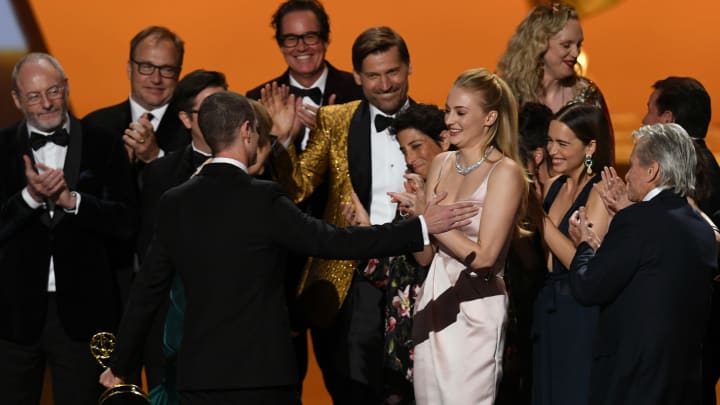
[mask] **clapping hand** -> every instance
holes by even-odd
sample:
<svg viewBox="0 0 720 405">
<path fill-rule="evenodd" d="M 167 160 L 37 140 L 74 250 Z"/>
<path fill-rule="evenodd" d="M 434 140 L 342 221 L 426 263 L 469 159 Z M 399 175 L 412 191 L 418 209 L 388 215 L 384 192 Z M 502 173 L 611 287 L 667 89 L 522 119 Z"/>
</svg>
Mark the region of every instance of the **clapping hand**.
<svg viewBox="0 0 720 405">
<path fill-rule="evenodd" d="M 76 202 L 76 198 L 70 191 L 67 186 L 62 169 L 54 169 L 37 162 L 37 167 L 41 173 L 37 173 L 28 155 L 24 155 L 25 171 L 27 182 L 27 188 L 28 192 L 33 199 L 38 202 L 42 202 L 49 201 L 63 208 L 70 209 L 75 208 Z"/>
<path fill-rule="evenodd" d="M 592 229 L 592 223 L 588 220 L 585 207 L 581 207 L 573 213 L 569 221 L 569 233 L 571 238 L 576 246 L 583 242 L 585 242 L 589 244 L 593 250 L 597 250 L 601 243 L 600 239 Z"/>
<path fill-rule="evenodd" d="M 398 209 L 402 217 L 416 216 L 418 212 L 423 212 L 425 209 L 426 201 L 424 189 L 424 181 L 421 175 L 413 173 L 408 173 L 404 175 L 405 179 L 404 186 L 405 192 L 388 192 L 387 194 L 391 197 L 391 201 L 399 204 Z"/>
<path fill-rule="evenodd" d="M 144 113 L 137 122 L 131 122 L 129 126 L 124 132 L 123 139 L 131 161 L 138 160 L 148 163 L 156 159 L 160 153 L 160 149 L 157 143 L 153 127 L 148 117 L 148 113 Z"/>
<path fill-rule="evenodd" d="M 301 99 L 289 93 L 289 87 L 286 85 L 279 85 L 275 82 L 264 86 L 261 90 L 261 97 L 260 102 L 268 110 L 273 122 L 273 126 L 270 133 L 278 137 L 278 141 L 285 144 L 288 138 L 297 136 L 298 131 L 295 131 L 294 126 L 297 120 L 297 111 L 301 109 Z"/>
<path fill-rule="evenodd" d="M 594 185 L 595 188 L 598 192 L 604 204 L 607 211 L 611 217 L 621 210 L 632 204 L 632 203 L 628 198 L 626 184 L 612 167 L 605 167 L 601 173 L 603 181 Z"/>
</svg>

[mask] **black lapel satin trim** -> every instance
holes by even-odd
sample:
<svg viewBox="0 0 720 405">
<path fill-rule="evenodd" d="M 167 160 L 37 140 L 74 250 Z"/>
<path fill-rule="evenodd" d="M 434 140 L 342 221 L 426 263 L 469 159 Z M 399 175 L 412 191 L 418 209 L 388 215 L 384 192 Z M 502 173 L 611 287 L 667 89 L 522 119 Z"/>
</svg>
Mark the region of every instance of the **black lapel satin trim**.
<svg viewBox="0 0 720 405">
<path fill-rule="evenodd" d="M 27 155 L 30 159 L 34 167 L 36 163 L 30 146 L 28 129 L 27 128 L 27 122 L 23 119 L 17 128 L 16 137 L 16 143 L 19 153 L 18 160 L 18 171 L 17 175 L 22 177 L 21 183 L 26 186 L 27 184 L 27 180 L 25 176 L 25 164 L 22 155 Z M 42 210 L 44 211 L 40 216 L 40 222 L 47 227 L 51 227 L 51 219 L 47 210 Z"/>
<path fill-rule="evenodd" d="M 66 182 L 70 190 L 74 190 L 76 188 L 79 177 L 82 152 L 82 126 L 80 121 L 71 116 L 70 119 L 70 126 L 69 141 L 64 166 L 64 173 Z"/>
<path fill-rule="evenodd" d="M 354 191 L 360 199 L 364 207 L 369 210 L 371 199 L 371 187 L 372 181 L 370 136 L 371 132 L 370 123 L 370 112 L 368 103 L 364 101 L 359 104 L 358 108 L 352 117 L 349 128 L 347 152 L 349 172 Z"/>
<path fill-rule="evenodd" d="M 22 155 L 28 155 L 34 166 L 35 160 L 32 151 L 29 140 L 29 135 L 26 121 L 22 120 L 18 126 L 16 134 L 16 144 L 20 153 L 19 159 L 21 164 L 22 171 L 21 172 L 24 179 L 25 165 L 23 160 Z"/>
</svg>

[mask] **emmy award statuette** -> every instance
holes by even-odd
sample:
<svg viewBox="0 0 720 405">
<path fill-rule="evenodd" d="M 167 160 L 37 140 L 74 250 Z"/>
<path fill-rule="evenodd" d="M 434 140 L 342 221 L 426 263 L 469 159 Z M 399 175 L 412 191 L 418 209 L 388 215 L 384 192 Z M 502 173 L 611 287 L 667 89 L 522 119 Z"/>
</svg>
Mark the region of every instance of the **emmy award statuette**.
<svg viewBox="0 0 720 405">
<path fill-rule="evenodd" d="M 141 388 L 133 384 L 119 384 L 105 390 L 101 395 L 98 401 L 98 405 L 150 405 L 150 401 Z M 106 332 L 99 332 L 93 336 L 90 342 L 90 351 L 93 356 L 103 368 L 108 368 L 106 362 L 110 357 L 115 347 L 116 338 L 112 333 Z"/>
</svg>

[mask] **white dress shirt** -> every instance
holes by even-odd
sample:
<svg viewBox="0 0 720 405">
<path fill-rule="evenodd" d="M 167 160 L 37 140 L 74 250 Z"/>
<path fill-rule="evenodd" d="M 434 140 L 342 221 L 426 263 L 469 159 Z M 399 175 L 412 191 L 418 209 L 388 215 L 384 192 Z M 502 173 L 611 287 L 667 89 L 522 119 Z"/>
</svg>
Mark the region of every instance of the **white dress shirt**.
<svg viewBox="0 0 720 405">
<path fill-rule="evenodd" d="M 370 135 L 372 182 L 371 187 L 370 220 L 371 224 L 381 224 L 392 222 L 396 213 L 396 203 L 391 202 L 391 197 L 387 195 L 387 192 L 403 191 L 404 174 L 407 168 L 404 157 L 400 149 L 399 144 L 395 135 L 391 135 L 388 128 L 380 132 L 376 131 L 374 121 L 377 114 L 387 115 L 372 105 L 370 105 Z M 409 99 L 401 109 L 405 109 L 409 104 Z"/>
<path fill-rule="evenodd" d="M 327 65 L 322 74 L 310 87 L 306 87 L 301 84 L 294 79 L 290 73 L 289 76 L 289 84 L 292 86 L 307 90 L 311 89 L 315 87 L 319 88 L 322 94 L 325 95 L 325 89 L 327 80 L 328 72 Z M 301 141 L 301 151 L 305 149 L 307 145 L 309 138 L 310 128 L 305 128 L 305 132 Z M 318 104 L 314 102 L 311 98 L 307 97 L 303 97 L 302 103 L 305 105 L 310 105 L 314 107 L 320 107 L 322 103 Z"/>
<path fill-rule="evenodd" d="M 32 151 L 35 162 L 40 163 L 52 169 L 63 169 L 67 152 L 67 146 L 61 146 L 51 142 L 47 142 L 43 147 Z M 32 209 L 49 208 L 49 214 L 52 218 L 54 214 L 54 210 L 49 207 L 43 202 L 37 202 L 31 196 L 26 185 L 21 194 L 23 199 Z M 49 271 L 47 287 L 48 292 L 56 292 L 56 284 L 54 272 L 54 261 L 51 255 L 49 265 Z M 75 209 L 71 210 L 65 209 L 66 214 L 67 213 L 76 215 L 79 211 L 80 202 L 81 198 L 80 194 L 75 193 L 76 199 L 76 204 Z M 48 136 L 52 134 L 38 129 L 28 123 L 27 126 L 28 135 L 33 132 Z M 70 121 L 67 115 L 63 128 L 70 134 Z M 41 175 L 44 171 L 41 168 L 36 168 Z"/>
</svg>

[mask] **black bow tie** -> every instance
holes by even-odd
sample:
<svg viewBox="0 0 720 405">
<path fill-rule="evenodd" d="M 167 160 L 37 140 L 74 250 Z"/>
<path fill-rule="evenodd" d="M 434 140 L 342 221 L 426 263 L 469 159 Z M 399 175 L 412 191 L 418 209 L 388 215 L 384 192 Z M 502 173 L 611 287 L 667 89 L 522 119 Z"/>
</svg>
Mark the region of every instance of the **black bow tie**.
<svg viewBox="0 0 720 405">
<path fill-rule="evenodd" d="M 192 152 L 192 164 L 194 169 L 196 169 L 203 163 L 211 157 L 212 156 L 207 156 L 194 150 Z"/>
<path fill-rule="evenodd" d="M 393 124 L 394 118 L 390 117 L 380 114 L 376 114 L 374 121 L 375 128 L 378 133 L 383 131 Z"/>
<path fill-rule="evenodd" d="M 294 86 L 290 86 L 290 92 L 295 95 L 299 97 L 309 97 L 314 102 L 318 105 L 321 105 L 322 101 L 322 91 L 318 87 L 314 87 L 310 89 L 304 89 Z"/>
<path fill-rule="evenodd" d="M 68 146 L 68 132 L 64 129 L 60 129 L 49 135 L 45 135 L 35 132 L 31 132 L 30 137 L 30 145 L 32 149 L 36 151 L 44 146 L 48 142 L 52 142 L 60 146 Z"/>
</svg>

